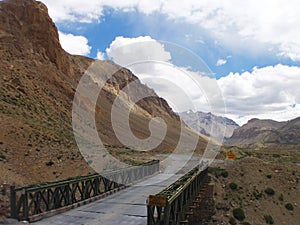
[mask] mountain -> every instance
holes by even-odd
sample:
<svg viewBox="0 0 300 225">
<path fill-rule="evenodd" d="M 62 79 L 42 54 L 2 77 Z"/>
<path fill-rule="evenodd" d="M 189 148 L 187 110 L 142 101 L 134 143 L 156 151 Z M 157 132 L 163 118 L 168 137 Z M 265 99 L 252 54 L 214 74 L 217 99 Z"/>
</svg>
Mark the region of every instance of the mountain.
<svg viewBox="0 0 300 225">
<path fill-rule="evenodd" d="M 75 141 L 72 126 L 72 111 L 74 95 L 78 84 L 85 71 L 94 63 L 93 59 L 68 54 L 61 48 L 57 29 L 48 14 L 47 7 L 42 3 L 31 0 L 9 0 L 0 2 L 0 56 L 1 60 L 0 69 L 0 119 L 1 123 L 0 140 L 0 184 L 4 182 L 10 184 L 28 184 L 83 175 L 93 171 L 81 155 Z M 159 117 L 163 119 L 167 126 L 166 134 L 161 143 L 155 147 L 151 153 L 171 152 L 177 147 L 182 131 L 188 140 L 196 138 L 198 142 L 196 147 L 197 151 L 201 151 L 206 147 L 207 139 L 181 123 L 180 119 L 171 109 L 165 100 L 157 96 L 155 92 L 143 85 L 131 71 L 121 67 L 110 61 L 98 61 L 98 78 L 89 77 L 90 91 L 95 91 L 101 82 L 105 83 L 99 95 L 95 109 L 95 118 L 98 133 L 102 142 L 114 152 L 126 149 L 116 136 L 112 125 L 111 112 L 114 101 L 119 96 L 125 108 L 131 106 L 135 96 L 150 96 L 138 101 L 132 109 L 129 118 L 130 129 L 139 138 L 144 139 L 150 136 L 149 123 L 152 118 Z M 76 100 L 88 110 L 94 110 L 80 95 Z M 117 111 L 120 118 L 125 116 L 120 105 Z M 133 82 L 126 93 L 119 91 Z M 187 149 L 192 148 L 187 140 L 182 147 Z M 135 155 L 129 155 L 130 151 L 125 154 L 131 161 Z M 121 121 L 119 127 L 124 127 L 126 123 Z M 121 135 L 126 138 L 126 128 Z M 112 78 L 107 79 L 112 72 Z"/>
<path fill-rule="evenodd" d="M 268 146 L 271 147 L 276 148 L 288 145 L 300 145 L 300 117 L 298 118 L 284 122 L 279 122 L 272 120 L 267 120 L 253 119 L 249 120 L 246 124 L 241 127 L 236 129 L 231 137 L 225 141 L 225 145 L 229 146 L 254 147 L 259 146 L 264 147 Z"/>
<path fill-rule="evenodd" d="M 272 143 L 285 144 L 300 144 L 300 117 L 288 121 L 282 124 L 284 125 L 282 126 L 274 132 L 269 135 L 266 142 Z"/>
<path fill-rule="evenodd" d="M 231 136 L 234 130 L 239 127 L 234 121 L 225 117 L 217 116 L 209 112 L 210 113 L 199 112 L 187 111 L 185 112 L 179 113 L 180 118 L 189 126 L 194 129 L 207 136 L 210 137 L 214 138 L 216 140 L 220 140 L 224 137 L 226 138 Z"/>
</svg>

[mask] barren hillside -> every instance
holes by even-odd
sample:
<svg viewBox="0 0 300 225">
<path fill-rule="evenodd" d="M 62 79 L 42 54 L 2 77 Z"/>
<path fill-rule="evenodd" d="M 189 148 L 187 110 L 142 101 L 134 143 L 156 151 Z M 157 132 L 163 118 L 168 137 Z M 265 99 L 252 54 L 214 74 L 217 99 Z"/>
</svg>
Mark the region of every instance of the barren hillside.
<svg viewBox="0 0 300 225">
<path fill-rule="evenodd" d="M 273 120 L 268 120 L 252 119 L 248 121 L 248 123 L 234 130 L 233 135 L 225 141 L 224 145 L 229 146 L 237 146 L 245 148 L 254 148 L 277 149 L 288 149 L 290 150 L 295 149 L 299 149 L 299 137 L 300 133 L 299 118 L 294 119 L 289 121 L 282 122 L 278 122 Z"/>
</svg>

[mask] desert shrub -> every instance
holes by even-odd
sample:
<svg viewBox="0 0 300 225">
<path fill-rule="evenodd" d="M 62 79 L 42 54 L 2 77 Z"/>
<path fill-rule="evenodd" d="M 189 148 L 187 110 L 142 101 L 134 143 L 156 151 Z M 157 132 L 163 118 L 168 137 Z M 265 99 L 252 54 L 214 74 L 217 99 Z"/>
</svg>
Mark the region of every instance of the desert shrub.
<svg viewBox="0 0 300 225">
<path fill-rule="evenodd" d="M 248 222 L 243 222 L 242 225 L 252 225 Z"/>
<path fill-rule="evenodd" d="M 238 224 L 237 223 L 235 219 L 236 218 L 230 217 L 229 222 L 229 224 L 234 225 Z"/>
<path fill-rule="evenodd" d="M 258 200 L 261 199 L 262 195 L 262 192 L 257 191 L 259 190 L 254 190 L 253 193 L 254 197 Z"/>
<path fill-rule="evenodd" d="M 284 198 L 283 194 L 280 194 L 279 199 L 278 197 L 279 201 L 284 201 Z"/>
<path fill-rule="evenodd" d="M 0 161 L 6 162 L 5 161 L 7 160 L 5 155 L 2 155 L 4 154 L 0 152 Z"/>
<path fill-rule="evenodd" d="M 236 183 L 232 182 L 229 184 L 230 189 L 232 190 L 236 190 L 238 187 L 238 185 Z"/>
<path fill-rule="evenodd" d="M 221 174 L 221 176 L 225 178 L 228 177 L 229 174 L 228 171 L 224 170 L 226 171 L 222 171 Z"/>
<path fill-rule="evenodd" d="M 233 215 L 237 220 L 242 221 L 245 219 L 245 215 L 243 209 L 239 208 L 235 208 L 234 210 L 233 208 Z"/>
<path fill-rule="evenodd" d="M 47 166 L 51 166 L 55 163 L 51 160 L 47 162 L 44 164 Z"/>
<path fill-rule="evenodd" d="M 274 221 L 271 215 L 265 215 L 264 218 L 266 223 L 269 224 L 274 224 Z"/>
<path fill-rule="evenodd" d="M 294 209 L 293 205 L 291 203 L 287 203 L 285 206 L 285 208 L 289 210 L 289 211 L 293 211 Z"/>
<path fill-rule="evenodd" d="M 226 170 L 219 168 L 209 168 L 208 171 L 209 173 L 214 174 L 217 178 L 221 176 L 225 177 L 227 172 L 227 176 L 228 176 L 228 172 Z M 225 176 L 224 175 L 225 173 Z"/>
<path fill-rule="evenodd" d="M 273 178 L 272 177 L 271 173 L 270 175 L 269 173 L 266 177 L 269 179 Z"/>
<path fill-rule="evenodd" d="M 269 187 L 265 189 L 265 193 L 271 196 L 275 194 L 275 191 L 271 188 Z"/>
</svg>

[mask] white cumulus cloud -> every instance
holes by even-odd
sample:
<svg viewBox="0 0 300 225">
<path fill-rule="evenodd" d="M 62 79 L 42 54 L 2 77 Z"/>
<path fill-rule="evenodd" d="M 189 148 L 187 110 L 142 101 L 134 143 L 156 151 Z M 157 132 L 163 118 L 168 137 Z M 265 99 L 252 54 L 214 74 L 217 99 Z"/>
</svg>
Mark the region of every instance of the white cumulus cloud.
<svg viewBox="0 0 300 225">
<path fill-rule="evenodd" d="M 164 46 L 160 43 L 153 39 L 149 36 L 142 36 L 134 38 L 127 38 L 120 36 L 115 38 L 115 39 L 106 50 L 107 55 L 111 58 L 117 63 L 123 66 L 125 66 L 134 62 L 136 63 L 140 61 L 151 60 L 155 60 L 168 62 L 171 58 L 170 53 L 164 50 Z"/>
<path fill-rule="evenodd" d="M 103 14 L 103 5 L 102 1 L 94 0 L 89 0 L 88 5 L 86 1 L 79 0 L 42 0 L 42 1 L 48 8 L 49 13 L 52 19 L 56 22 L 68 21 L 75 22 L 82 22 L 89 23 L 95 21 L 99 21 L 101 17 Z"/>
<path fill-rule="evenodd" d="M 216 66 L 221 66 L 226 64 L 227 62 L 227 60 L 223 59 L 219 59 L 216 64 Z"/>
<path fill-rule="evenodd" d="M 101 52 L 102 51 L 97 51 L 96 59 L 101 60 L 105 60 L 105 53 Z"/>
<path fill-rule="evenodd" d="M 218 82 L 223 94 L 227 108 L 227 114 L 241 124 L 254 117 L 261 118 L 266 118 L 278 120 L 288 120 L 300 116 L 300 88 L 300 67 L 283 65 L 279 64 L 278 65 L 259 68 L 255 67 L 251 72 L 237 73 L 231 73 L 227 76 L 220 78 Z"/>
<path fill-rule="evenodd" d="M 145 0 L 130 0 L 126 1 L 110 0 L 91 0 L 87 3 L 80 0 L 69 1 L 53 0 L 41 0 L 48 6 L 50 15 L 57 22 L 63 21 L 82 22 L 86 22 L 101 21 L 101 17 L 104 15 L 103 11 L 106 6 L 116 10 L 127 11 L 131 11 L 135 10 L 148 15 L 155 12 L 165 15 L 171 20 L 175 20 L 192 24 L 196 24 L 203 30 L 210 34 L 212 39 L 216 39 L 221 44 L 236 51 L 249 52 L 253 53 L 268 49 L 271 46 L 275 54 L 282 57 L 287 57 L 295 61 L 300 61 L 300 29 L 296 29 L 300 26 L 299 1 L 295 0 L 291 0 L 287 2 L 283 0 L 263 0 L 241 1 L 235 0 L 225 1 L 221 0 L 209 1 L 187 0 L 188 1 L 176 0 L 171 1 L 157 0 L 153 1 Z"/>
<path fill-rule="evenodd" d="M 62 48 L 66 51 L 71 54 L 80 55 L 88 55 L 90 52 L 91 48 L 92 47 L 88 45 L 88 40 L 86 37 L 82 36 L 76 36 L 72 34 L 67 34 L 60 32 L 59 33 L 59 37 Z"/>
</svg>

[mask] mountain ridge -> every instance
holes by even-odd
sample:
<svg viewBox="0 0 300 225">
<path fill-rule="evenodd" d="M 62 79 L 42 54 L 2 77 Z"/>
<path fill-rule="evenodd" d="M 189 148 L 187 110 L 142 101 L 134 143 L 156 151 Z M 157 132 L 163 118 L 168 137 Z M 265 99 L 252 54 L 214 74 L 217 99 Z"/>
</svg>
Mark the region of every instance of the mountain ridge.
<svg viewBox="0 0 300 225">
<path fill-rule="evenodd" d="M 288 121 L 280 122 L 269 119 L 262 119 L 264 120 L 254 118 L 250 120 L 245 124 L 239 128 L 235 130 L 230 138 L 226 139 L 224 145 L 229 146 L 252 147 L 268 147 L 279 148 L 285 145 L 298 146 L 300 143 L 300 117 L 293 119 Z"/>
<path fill-rule="evenodd" d="M 206 113 L 200 111 L 194 112 L 190 110 L 190 111 L 183 112 L 179 113 L 179 115 L 184 122 L 189 126 L 199 132 L 207 136 L 219 141 L 219 142 L 223 140 L 224 137 L 230 137 L 235 129 L 240 126 L 237 124 L 232 120 L 228 118 L 220 116 L 215 115 L 210 112 Z"/>
</svg>

